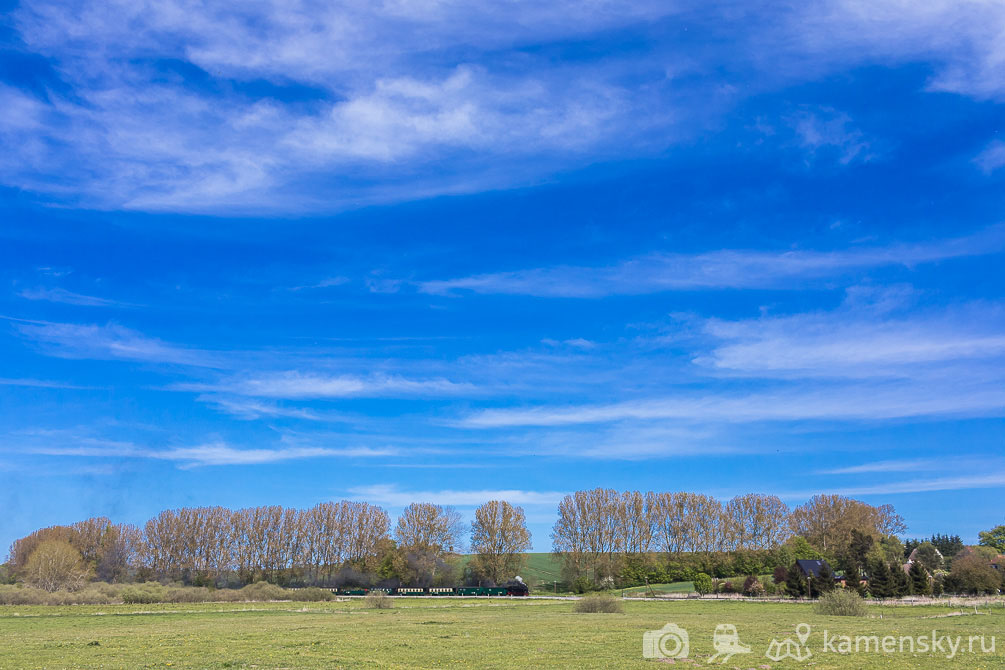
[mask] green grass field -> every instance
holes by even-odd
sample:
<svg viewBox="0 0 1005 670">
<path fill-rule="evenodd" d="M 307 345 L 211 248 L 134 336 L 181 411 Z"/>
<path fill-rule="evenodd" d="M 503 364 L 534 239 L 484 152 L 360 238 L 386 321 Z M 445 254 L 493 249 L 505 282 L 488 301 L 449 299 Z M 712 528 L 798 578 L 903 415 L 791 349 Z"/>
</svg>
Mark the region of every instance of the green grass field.
<svg viewBox="0 0 1005 670">
<path fill-rule="evenodd" d="M 674 622 L 690 632 L 690 663 L 704 665 L 714 652 L 712 637 L 717 623 L 735 623 L 742 643 L 752 646 L 752 653 L 735 656 L 724 668 L 890 668 L 908 670 L 931 668 L 1005 668 L 1004 640 L 998 640 L 995 654 L 961 652 L 951 661 L 944 653 L 846 654 L 823 652 L 822 634 L 929 636 L 934 629 L 940 635 L 967 636 L 1005 634 L 1005 612 L 1000 605 L 984 613 L 955 616 L 948 606 L 874 608 L 870 619 L 815 616 L 808 604 L 719 601 L 626 602 L 624 614 L 576 614 L 568 600 L 396 599 L 393 610 L 365 610 L 361 601 L 308 604 L 293 603 L 0 607 L 0 668 L 450 668 L 657 668 L 663 663 L 642 659 L 642 634 Z M 813 655 L 807 662 L 769 660 L 763 656 L 773 638 L 793 637 L 795 626 L 803 621 L 814 628 L 807 644 Z"/>
</svg>

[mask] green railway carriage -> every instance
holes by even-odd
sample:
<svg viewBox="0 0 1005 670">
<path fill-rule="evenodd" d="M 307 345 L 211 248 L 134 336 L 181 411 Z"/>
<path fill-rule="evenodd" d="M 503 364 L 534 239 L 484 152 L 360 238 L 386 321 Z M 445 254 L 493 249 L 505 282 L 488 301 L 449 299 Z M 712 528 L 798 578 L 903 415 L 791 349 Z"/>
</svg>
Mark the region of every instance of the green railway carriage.
<svg viewBox="0 0 1005 670">
<path fill-rule="evenodd" d="M 371 593 L 381 593 L 398 596 L 451 596 L 474 597 L 501 596 L 528 596 L 528 589 L 522 582 L 518 583 L 515 582 L 508 586 L 428 587 L 401 587 L 391 588 L 385 587 L 363 588 L 335 588 L 330 590 L 338 595 L 355 596 L 362 596 Z"/>
<path fill-rule="evenodd" d="M 507 587 L 459 587 L 455 590 L 459 596 L 502 596 L 507 595 Z"/>
</svg>

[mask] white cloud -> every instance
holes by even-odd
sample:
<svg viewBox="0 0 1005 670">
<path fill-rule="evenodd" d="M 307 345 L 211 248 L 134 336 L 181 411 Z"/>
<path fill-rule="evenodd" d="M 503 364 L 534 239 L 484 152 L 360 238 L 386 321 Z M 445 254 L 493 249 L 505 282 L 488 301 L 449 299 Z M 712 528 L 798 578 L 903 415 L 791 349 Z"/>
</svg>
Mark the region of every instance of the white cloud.
<svg viewBox="0 0 1005 670">
<path fill-rule="evenodd" d="M 915 308 L 908 313 L 889 313 L 890 305 L 860 305 L 850 302 L 839 310 L 737 321 L 709 319 L 704 331 L 718 342 L 711 352 L 697 357 L 694 362 L 720 371 L 761 376 L 830 376 L 865 377 L 930 375 L 932 368 L 961 362 L 1001 360 L 1005 355 L 1005 314 L 998 305 L 972 304 L 936 311 Z"/>
<path fill-rule="evenodd" d="M 981 168 L 984 173 L 989 174 L 1005 165 L 1005 142 L 997 140 L 992 142 L 979 154 L 972 161 Z"/>
<path fill-rule="evenodd" d="M 156 459 L 180 462 L 185 466 L 240 465 L 266 464 L 286 461 L 325 458 L 362 458 L 389 457 L 398 455 L 398 451 L 390 448 L 372 448 L 368 447 L 340 448 L 307 447 L 276 449 L 238 449 L 222 443 L 213 443 L 192 447 L 176 448 L 164 451 L 148 452 L 146 457 Z"/>
<path fill-rule="evenodd" d="M 24 321 L 14 319 L 17 329 L 25 336 L 37 342 L 54 355 L 69 358 L 81 358 L 123 360 L 203 367 L 219 367 L 221 363 L 218 356 L 210 352 L 180 347 L 144 335 L 115 323 L 110 323 L 103 326 L 61 323 Z"/>
<path fill-rule="evenodd" d="M 323 420 L 318 414 L 308 409 L 282 406 L 245 398 L 238 398 L 209 394 L 203 394 L 198 396 L 197 400 L 214 406 L 221 411 L 239 418 L 251 420 L 266 417 L 277 417 L 294 418 L 315 421 Z"/>
<path fill-rule="evenodd" d="M 478 275 L 458 279 L 425 281 L 419 284 L 420 291 L 433 294 L 447 295 L 462 291 L 489 294 L 515 294 L 548 297 L 588 298 L 619 294 L 642 294 L 662 291 L 716 288 L 763 288 L 790 289 L 799 287 L 793 280 L 806 280 L 837 276 L 854 270 L 895 265 L 909 266 L 941 260 L 999 252 L 1005 244 L 1005 227 L 995 226 L 974 235 L 924 244 L 852 249 L 836 251 L 783 251 L 723 250 L 690 255 L 669 253 L 652 254 L 605 267 L 584 267 L 564 266 Z"/>
<path fill-rule="evenodd" d="M 567 494 L 563 492 L 553 491 L 531 491 L 515 489 L 496 489 L 462 490 L 449 489 L 439 490 L 400 490 L 396 485 L 380 485 L 362 486 L 349 489 L 350 494 L 373 503 L 383 504 L 393 507 L 404 507 L 414 502 L 425 502 L 462 507 L 473 507 L 492 500 L 504 500 L 516 505 L 555 505 Z"/>
<path fill-rule="evenodd" d="M 216 8 L 184 0 L 67 7 L 64 3 L 40 0 L 20 7 L 14 20 L 27 47 L 53 60 L 72 92 L 50 90 L 46 103 L 9 88 L 0 91 L 12 111 L 0 129 L 8 160 L 0 159 L 0 177 L 10 184 L 99 207 L 260 213 L 264 207 L 281 210 L 332 210 L 363 203 L 525 184 L 579 159 L 583 151 L 600 152 L 627 145 L 640 128 L 664 124 L 667 117 L 651 89 L 624 90 L 606 63 L 559 64 L 522 51 L 512 63 L 478 64 L 456 59 L 461 51 L 478 60 L 486 49 L 521 47 L 526 39 L 563 38 L 673 12 L 672 4 L 651 2 L 614 11 L 615 3 L 565 4 L 506 3 L 509 7 L 476 7 L 463 3 L 427 3 L 420 12 L 409 3 L 264 3 Z M 275 90 L 249 95 L 242 86 L 265 83 Z M 286 97 L 307 96 L 307 104 Z M 649 138 L 645 146 L 666 145 Z M 204 78 L 218 85 L 201 88 Z"/>
<path fill-rule="evenodd" d="M 968 386 L 965 381 L 952 384 L 877 383 L 756 392 L 747 394 L 699 392 L 605 404 L 494 409 L 475 412 L 457 421 L 456 425 L 469 428 L 505 428 L 527 426 L 558 426 L 605 423 L 628 420 L 731 423 L 817 421 L 863 421 L 942 416 L 1005 416 L 1005 387 L 999 383 Z"/>
<path fill-rule="evenodd" d="M 851 496 L 882 495 L 890 495 L 961 490 L 998 488 L 1005 487 L 1005 471 L 997 471 L 977 474 L 948 476 L 943 477 L 902 481 L 885 481 L 881 484 L 830 488 L 826 488 L 823 492 Z M 784 499 L 806 499 L 821 493 L 821 490 L 781 492 L 777 494 Z"/>
<path fill-rule="evenodd" d="M 181 467 L 266 464 L 288 461 L 327 458 L 379 458 L 397 456 L 400 452 L 394 448 L 356 447 L 333 448 L 319 447 L 289 447 L 276 449 L 260 448 L 237 448 L 222 442 L 212 442 L 194 446 L 157 449 L 141 446 L 130 442 L 112 441 L 84 437 L 72 439 L 73 446 L 59 445 L 30 445 L 19 448 L 20 453 L 65 457 L 148 459 L 175 462 Z"/>
<path fill-rule="evenodd" d="M 909 472 L 916 471 L 928 471 L 941 469 L 947 466 L 945 461 L 933 459 L 905 459 L 901 460 L 888 460 L 878 461 L 852 466 L 838 468 L 819 470 L 817 474 L 846 475 L 873 473 Z"/>
<path fill-rule="evenodd" d="M 79 385 L 66 382 L 23 378 L 0 378 L 0 385 L 9 386 L 18 386 L 40 388 L 62 389 L 83 390 L 92 390 L 99 387 Z"/>
<path fill-rule="evenodd" d="M 1005 50 L 1002 38 L 1005 33 L 1005 5 L 994 0 L 928 0 L 924 2 L 909 0 L 830 0 L 826 2 L 802 4 L 791 16 L 791 21 L 785 29 L 791 38 L 789 55 L 801 54 L 806 62 L 826 62 L 845 66 L 858 62 L 878 61 L 887 64 L 916 61 L 935 63 L 935 73 L 928 86 L 931 90 L 953 92 L 985 99 L 1001 99 L 1005 94 Z"/>
<path fill-rule="evenodd" d="M 394 396 L 433 396 L 469 393 L 475 390 L 471 385 L 452 382 L 445 379 L 430 379 L 418 380 L 392 375 L 372 375 L 367 377 L 352 375 L 330 375 L 292 371 L 274 373 L 268 373 L 231 379 L 214 384 L 191 383 L 177 384 L 172 387 L 177 390 L 220 392 L 256 397 L 295 399 Z"/>
<path fill-rule="evenodd" d="M 83 306 L 112 307 L 133 306 L 126 303 L 109 299 L 86 295 L 73 292 L 60 288 L 36 288 L 21 290 L 18 295 L 29 300 L 38 300 Z"/>
<path fill-rule="evenodd" d="M 871 158 L 870 151 L 871 142 L 866 138 L 863 132 L 856 127 L 846 113 L 827 108 L 812 110 L 806 109 L 795 115 L 791 121 L 800 144 L 808 153 L 811 158 L 816 158 L 829 152 L 833 153 L 838 163 L 845 165 L 858 161 L 866 162 Z"/>
<path fill-rule="evenodd" d="M 0 87 L 0 178 L 6 184 L 93 207 L 258 214 L 264 211 L 311 211 L 536 183 L 553 173 L 611 157 L 654 155 L 680 138 L 687 123 L 719 114 L 743 94 L 786 81 L 804 81 L 829 68 L 924 61 L 936 67 L 930 89 L 998 99 L 1005 93 L 1001 34 L 1005 12 L 999 3 L 984 1 L 833 0 L 788 7 L 753 5 L 735 8 L 691 2 L 526 2 L 467 3 L 447 0 L 417 2 L 301 1 L 211 5 L 190 0 L 84 3 L 72 6 L 58 0 L 32 0 L 13 11 L 13 24 L 26 48 L 52 62 L 64 86 L 47 90 L 45 101 L 9 87 Z M 675 40 L 644 37 L 646 52 L 625 57 L 616 51 L 563 61 L 539 46 L 610 35 L 683 12 L 692 13 L 723 32 L 716 37 L 762 73 L 750 86 L 720 85 L 722 53 L 683 53 Z M 868 158 L 868 140 L 842 118 L 816 114 L 798 121 L 797 130 L 807 147 L 834 149 L 842 163 Z"/>
</svg>

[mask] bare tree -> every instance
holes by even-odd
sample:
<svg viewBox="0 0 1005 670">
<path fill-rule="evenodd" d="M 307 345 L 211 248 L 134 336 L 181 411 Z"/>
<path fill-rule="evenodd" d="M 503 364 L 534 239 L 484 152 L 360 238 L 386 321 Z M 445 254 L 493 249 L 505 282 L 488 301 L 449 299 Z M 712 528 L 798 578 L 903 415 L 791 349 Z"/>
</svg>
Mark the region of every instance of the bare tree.
<svg viewBox="0 0 1005 670">
<path fill-rule="evenodd" d="M 853 530 L 878 539 L 887 535 L 902 533 L 906 528 L 903 520 L 890 505 L 875 507 L 860 501 L 837 495 L 817 495 L 793 511 L 790 516 L 790 525 L 792 532 L 803 537 L 824 552 L 840 555 L 850 546 Z"/>
<path fill-rule="evenodd" d="M 461 549 L 462 526 L 459 513 L 452 508 L 428 503 L 412 503 L 402 513 L 398 520 L 395 533 L 399 549 L 397 571 L 409 584 L 426 585 L 440 581 L 454 569 L 447 557 Z"/>
<path fill-rule="evenodd" d="M 462 527 L 460 514 L 451 507 L 442 506 L 429 503 L 411 503 L 402 513 L 398 519 L 395 534 L 399 546 L 413 548 L 430 548 L 440 552 L 453 552 L 461 548 Z"/>
<path fill-rule="evenodd" d="M 526 525 L 524 510 L 504 501 L 490 501 L 477 508 L 471 530 L 471 550 L 476 553 L 473 563 L 477 573 L 496 584 L 517 575 L 522 565 L 523 553 L 531 548 L 531 537 Z"/>
<path fill-rule="evenodd" d="M 85 580 L 87 572 L 80 552 L 67 542 L 56 540 L 48 540 L 38 545 L 31 554 L 25 566 L 25 578 L 28 583 L 50 592 L 61 589 L 74 590 Z"/>
<path fill-rule="evenodd" d="M 770 549 L 783 544 L 789 534 L 788 522 L 789 510 L 787 505 L 776 496 L 751 493 L 735 497 L 727 503 L 726 510 L 728 529 L 732 540 L 729 549 Z"/>
<path fill-rule="evenodd" d="M 565 497 L 559 504 L 559 517 L 552 531 L 553 551 L 562 557 L 566 575 L 573 578 L 589 575 L 595 583 L 617 572 L 620 555 L 625 543 L 625 535 L 620 525 L 622 503 L 620 495 L 614 490 L 598 488 L 588 491 L 579 491 Z"/>
</svg>

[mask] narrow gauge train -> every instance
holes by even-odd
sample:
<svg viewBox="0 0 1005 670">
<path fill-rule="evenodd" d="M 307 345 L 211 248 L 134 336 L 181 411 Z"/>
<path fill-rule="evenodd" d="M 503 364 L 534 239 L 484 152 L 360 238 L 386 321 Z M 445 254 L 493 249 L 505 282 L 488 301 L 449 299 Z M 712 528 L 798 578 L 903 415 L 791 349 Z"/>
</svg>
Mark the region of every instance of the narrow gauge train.
<svg viewBox="0 0 1005 670">
<path fill-rule="evenodd" d="M 331 591 L 337 595 L 360 596 L 370 593 L 379 592 L 389 595 L 402 596 L 527 596 L 529 592 L 527 585 L 521 582 L 516 582 L 503 586 L 481 587 L 408 587 L 386 588 L 382 587 L 366 588 L 336 588 Z"/>
</svg>

